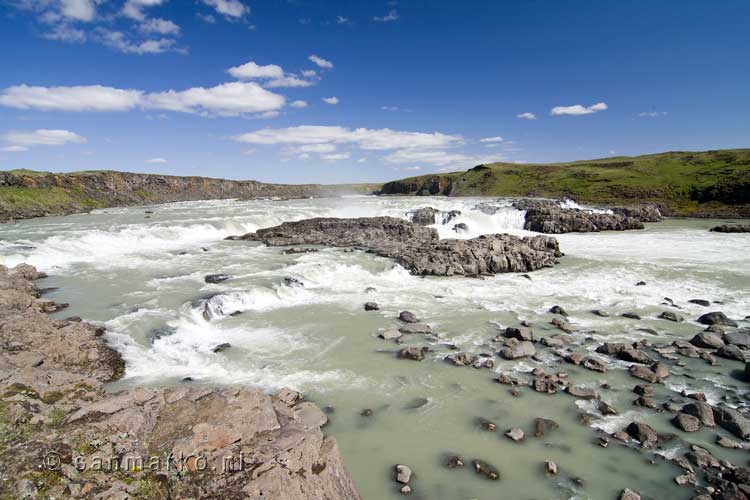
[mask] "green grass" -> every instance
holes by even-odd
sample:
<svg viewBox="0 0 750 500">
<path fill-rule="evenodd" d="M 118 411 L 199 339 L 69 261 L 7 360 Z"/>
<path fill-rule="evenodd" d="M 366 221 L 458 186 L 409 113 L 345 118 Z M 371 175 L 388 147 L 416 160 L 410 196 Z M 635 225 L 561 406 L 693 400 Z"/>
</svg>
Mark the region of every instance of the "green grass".
<svg viewBox="0 0 750 500">
<path fill-rule="evenodd" d="M 85 194 L 80 188 L 74 187 L 67 189 L 59 187 L 43 187 L 37 188 L 9 186 L 2 186 L 0 190 L 0 212 L 14 213 L 19 212 L 55 212 L 61 209 L 91 209 L 100 207 L 102 203 Z"/>
<path fill-rule="evenodd" d="M 667 205 L 680 212 L 688 213 L 700 210 L 708 204 L 720 205 L 729 203 L 726 193 L 713 200 L 706 194 L 718 190 L 736 192 L 736 186 L 745 186 L 745 198 L 750 184 L 750 149 L 712 151 L 699 153 L 677 152 L 631 157 L 617 157 L 568 163 L 528 164 L 494 163 L 476 167 L 465 172 L 456 172 L 443 175 L 452 182 L 451 195 L 462 196 L 478 195 L 497 196 L 530 196 L 551 197 L 568 196 L 579 201 L 594 203 L 631 202 L 653 201 Z M 421 176 L 396 182 L 420 184 L 436 176 Z"/>
</svg>

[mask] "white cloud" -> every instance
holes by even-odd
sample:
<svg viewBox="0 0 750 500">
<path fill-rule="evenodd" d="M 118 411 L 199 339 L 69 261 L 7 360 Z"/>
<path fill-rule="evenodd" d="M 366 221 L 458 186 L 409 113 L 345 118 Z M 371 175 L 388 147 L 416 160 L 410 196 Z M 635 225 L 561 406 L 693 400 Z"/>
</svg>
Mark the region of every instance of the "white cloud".
<svg viewBox="0 0 750 500">
<path fill-rule="evenodd" d="M 474 161 L 473 157 L 464 154 L 456 153 L 452 153 L 440 150 L 427 150 L 405 149 L 400 149 L 384 157 L 383 160 L 389 163 L 425 163 L 440 166 L 451 164 L 460 163 L 467 164 Z"/>
<path fill-rule="evenodd" d="M 344 16 L 338 15 L 336 18 L 336 23 L 339 24 L 345 24 L 349 22 L 350 20 Z"/>
<path fill-rule="evenodd" d="M 124 5 L 122 10 L 122 14 L 133 19 L 140 20 L 144 20 L 145 16 L 143 13 L 143 9 L 149 7 L 157 6 L 163 3 L 166 0 L 127 0 Z"/>
<path fill-rule="evenodd" d="M 86 22 L 91 21 L 94 19 L 96 11 L 94 0 L 61 0 L 60 5 L 60 13 L 65 17 L 78 21 L 82 21 Z"/>
<path fill-rule="evenodd" d="M 250 9 L 239 0 L 203 0 L 203 3 L 215 9 L 218 13 L 231 18 L 241 18 L 250 13 Z"/>
<path fill-rule="evenodd" d="M 578 104 L 571 106 L 557 106 L 552 108 L 551 115 L 555 116 L 564 115 L 581 115 L 592 114 L 601 111 L 607 110 L 608 108 L 607 103 L 602 102 L 586 107 Z"/>
<path fill-rule="evenodd" d="M 210 24 L 216 24 L 216 19 L 214 15 L 208 14 L 197 13 L 196 16 L 200 19 Z"/>
<path fill-rule="evenodd" d="M 145 33 L 156 33 L 164 35 L 180 35 L 180 27 L 172 21 L 159 18 L 153 18 L 155 19 L 150 19 L 140 24 L 139 29 Z"/>
<path fill-rule="evenodd" d="M 51 40 L 56 40 L 71 43 L 83 43 L 87 40 L 86 34 L 83 30 L 74 28 L 66 24 L 62 24 L 55 26 L 49 31 L 42 34 L 42 37 Z"/>
<path fill-rule="evenodd" d="M 289 74 L 281 78 L 278 78 L 271 80 L 264 84 L 265 87 L 270 88 L 278 88 L 301 87 L 309 87 L 314 83 L 307 80 L 301 79 L 293 75 Z"/>
<path fill-rule="evenodd" d="M 330 153 L 336 151 L 337 147 L 333 144 L 328 144 L 324 143 L 322 144 L 309 144 L 300 146 L 292 149 L 293 151 L 303 153 Z"/>
<path fill-rule="evenodd" d="M 480 139 L 480 142 L 485 143 L 492 143 L 503 142 L 504 138 L 500 136 L 495 136 L 493 137 L 489 137 Z"/>
<path fill-rule="evenodd" d="M 333 96 L 331 97 L 324 98 L 322 99 L 325 103 L 329 104 L 334 105 L 339 103 L 339 99 L 337 97 Z"/>
<path fill-rule="evenodd" d="M 516 118 L 528 120 L 533 120 L 537 119 L 536 115 L 534 113 L 528 112 L 524 112 L 519 114 L 518 115 L 517 113 Z"/>
<path fill-rule="evenodd" d="M 430 133 L 399 131 L 388 129 L 372 129 L 360 128 L 354 129 L 337 126 L 323 126 L 304 125 L 292 127 L 275 129 L 263 129 L 233 137 L 235 141 L 256 144 L 272 145 L 277 144 L 354 144 L 365 150 L 381 150 L 411 148 L 442 148 L 461 143 L 464 139 L 460 136 L 443 134 L 438 132 Z"/>
<path fill-rule="evenodd" d="M 52 129 L 38 129 L 33 131 L 14 131 L 8 132 L 2 136 L 2 139 L 14 146 L 20 146 L 25 147 L 38 145 L 51 146 L 60 146 L 69 143 L 85 143 L 87 139 L 77 134 L 68 130 Z"/>
<path fill-rule="evenodd" d="M 271 110 L 273 111 L 268 111 L 264 112 L 254 115 L 254 118 L 259 119 L 269 119 L 277 117 L 280 115 L 280 112 L 276 110 Z"/>
<path fill-rule="evenodd" d="M 284 72 L 280 66 L 271 64 L 269 65 L 259 65 L 252 61 L 251 61 L 242 65 L 229 68 L 227 71 L 230 75 L 238 79 L 252 79 L 275 78 L 283 78 Z"/>
<path fill-rule="evenodd" d="M 411 171 L 416 171 L 421 170 L 421 167 L 419 166 L 412 166 L 408 167 L 405 167 L 404 170 Z"/>
<path fill-rule="evenodd" d="M 644 112 L 638 113 L 639 118 L 640 117 L 651 117 L 653 118 L 667 115 L 667 112 L 652 111 L 650 112 Z"/>
<path fill-rule="evenodd" d="M 164 38 L 153 40 L 138 41 L 134 42 L 128 39 L 124 33 L 119 31 L 112 31 L 104 29 L 98 29 L 97 34 L 99 39 L 103 44 L 115 49 L 124 53 L 137 54 L 156 54 L 174 50 L 181 51 L 175 48 L 176 42 L 174 39 Z"/>
<path fill-rule="evenodd" d="M 367 161 L 367 158 L 365 157 L 361 158 L 360 157 L 357 161 L 357 163 L 363 163 Z"/>
<path fill-rule="evenodd" d="M 157 93 L 145 93 L 139 90 L 127 90 L 101 86 L 53 87 L 34 87 L 23 85 L 7 88 L 0 93 L 0 106 L 22 109 L 36 109 L 46 111 L 128 111 L 136 108 L 166 110 L 178 112 L 196 113 L 206 115 L 233 116 L 246 113 L 262 113 L 280 110 L 285 104 L 285 98 L 263 88 L 254 82 L 231 82 L 208 88 L 195 87 L 180 91 L 171 90 Z"/>
<path fill-rule="evenodd" d="M 307 102 L 303 100 L 295 100 L 290 103 L 290 106 L 296 108 L 304 108 L 308 106 Z"/>
<path fill-rule="evenodd" d="M 308 78 L 313 78 L 317 76 L 317 74 L 315 70 L 304 70 L 301 72 L 303 77 Z"/>
<path fill-rule="evenodd" d="M 146 160 L 145 163 L 154 164 L 162 164 L 167 163 L 167 160 L 164 158 L 153 158 Z"/>
<path fill-rule="evenodd" d="M 0 148 L 0 152 L 21 152 L 28 151 L 28 147 L 15 145 L 16 146 L 8 146 Z"/>
<path fill-rule="evenodd" d="M 341 153 L 333 154 L 321 155 L 321 159 L 328 161 L 338 161 L 348 159 L 350 158 L 350 153 L 346 152 L 348 153 Z"/>
<path fill-rule="evenodd" d="M 398 12 L 394 9 L 387 12 L 389 13 L 384 16 L 380 17 L 377 16 L 373 17 L 373 20 L 379 22 L 390 22 L 398 20 L 400 17 Z"/>
<path fill-rule="evenodd" d="M 326 69 L 330 69 L 334 67 L 333 63 L 316 55 L 312 54 L 314 55 L 310 55 L 308 59 L 319 67 L 322 68 Z"/>
<path fill-rule="evenodd" d="M 136 90 L 127 90 L 97 85 L 89 86 L 57 87 L 48 87 L 20 85 L 4 89 L 0 95 L 0 105 L 21 109 L 35 109 L 45 111 L 125 111 L 138 106 L 141 101 L 143 92 Z"/>
<path fill-rule="evenodd" d="M 297 156 L 298 160 L 299 159 L 305 160 L 310 158 L 311 156 L 311 155 L 307 153 L 304 153 Z"/>
</svg>

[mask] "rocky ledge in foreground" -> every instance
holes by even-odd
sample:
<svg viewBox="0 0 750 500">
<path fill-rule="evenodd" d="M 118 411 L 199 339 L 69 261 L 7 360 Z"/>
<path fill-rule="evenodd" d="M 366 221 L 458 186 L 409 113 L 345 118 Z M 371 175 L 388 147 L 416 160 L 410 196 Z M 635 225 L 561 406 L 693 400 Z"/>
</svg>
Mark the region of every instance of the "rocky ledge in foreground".
<svg viewBox="0 0 750 500">
<path fill-rule="evenodd" d="M 272 396 L 251 388 L 176 387 L 167 389 L 135 389 L 114 394 L 104 392 L 104 384 L 121 376 L 124 364 L 119 355 L 105 344 L 102 328 L 73 319 L 53 322 L 45 313 L 31 280 L 43 276 L 30 266 L 22 265 L 10 270 L 0 265 L 0 498 L 166 499 L 171 498 L 261 498 L 350 500 L 360 498 L 343 466 L 334 438 L 324 436 L 319 428 L 327 422 L 325 414 L 295 391 L 283 390 Z"/>
<path fill-rule="evenodd" d="M 558 257 L 562 256 L 555 238 L 544 236 L 526 237 L 522 238 L 505 234 L 487 235 L 467 240 L 439 239 L 437 231 L 405 220 L 389 217 L 347 219 L 335 218 L 317 218 L 287 223 L 229 239 L 259 241 L 271 246 L 307 245 L 311 244 L 362 249 L 378 255 L 391 258 L 415 275 L 483 275 L 507 272 L 527 272 L 554 265 Z"/>
<path fill-rule="evenodd" d="M 730 233 L 750 233 L 750 224 L 726 224 L 722 225 L 716 226 L 710 229 L 711 232 Z"/>
<path fill-rule="evenodd" d="M 524 229 L 550 234 L 557 234 L 575 232 L 596 232 L 610 230 L 620 231 L 645 228 L 643 222 L 657 222 L 662 220 L 661 214 L 656 206 L 650 205 L 645 205 L 629 207 L 613 207 L 607 212 L 595 212 L 574 208 L 565 208 L 560 206 L 559 202 L 548 200 L 521 200 L 513 205 L 519 209 L 526 210 Z"/>
</svg>

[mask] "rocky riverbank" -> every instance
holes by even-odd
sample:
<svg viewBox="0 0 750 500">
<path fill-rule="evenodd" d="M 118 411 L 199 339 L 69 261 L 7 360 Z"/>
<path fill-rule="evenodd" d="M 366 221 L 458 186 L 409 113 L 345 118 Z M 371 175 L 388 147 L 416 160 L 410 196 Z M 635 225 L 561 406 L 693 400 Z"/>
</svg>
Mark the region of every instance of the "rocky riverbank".
<svg viewBox="0 0 750 500">
<path fill-rule="evenodd" d="M 229 237 L 236 240 L 260 241 L 270 246 L 319 245 L 362 249 L 380 256 L 391 258 L 415 275 L 435 275 L 439 276 L 468 275 L 472 276 L 494 274 L 505 272 L 526 272 L 553 266 L 562 255 L 556 239 L 545 236 L 526 237 L 522 238 L 505 234 L 487 235 L 467 240 L 449 239 L 439 239 L 437 231 L 413 222 L 390 217 L 372 217 L 351 219 L 329 218 L 317 218 L 285 223 L 275 227 L 263 229 L 237 237 Z"/>
<path fill-rule="evenodd" d="M 108 171 L 99 171 L 64 174 L 24 171 L 0 172 L 0 222 L 44 216 L 85 212 L 98 208 L 102 208 L 214 199 L 294 198 L 323 197 L 357 193 L 369 194 L 379 186 L 374 184 L 340 185 L 301 184 L 295 185 L 263 183 L 251 180 L 239 181 L 199 177 L 184 177 Z"/>
<path fill-rule="evenodd" d="M 125 365 L 118 353 L 107 346 L 104 329 L 77 319 L 53 320 L 44 312 L 62 307 L 42 298 L 32 281 L 43 276 L 30 266 L 20 265 L 10 270 L 0 265 L 0 498 L 77 498 L 104 499 L 230 498 L 307 500 L 312 499 L 348 500 L 360 498 L 341 461 L 336 442 L 321 431 L 328 417 L 299 393 L 286 389 L 270 396 L 251 388 L 215 388 L 185 384 L 165 389 L 140 388 L 112 394 L 105 391 L 105 384 L 122 376 Z"/>
</svg>

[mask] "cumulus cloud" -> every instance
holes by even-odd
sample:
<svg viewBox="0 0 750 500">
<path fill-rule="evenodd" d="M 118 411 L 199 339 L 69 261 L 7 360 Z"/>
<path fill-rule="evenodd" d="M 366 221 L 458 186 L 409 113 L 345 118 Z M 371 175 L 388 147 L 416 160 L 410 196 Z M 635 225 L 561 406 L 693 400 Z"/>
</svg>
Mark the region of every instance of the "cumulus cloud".
<svg viewBox="0 0 750 500">
<path fill-rule="evenodd" d="M 455 163 L 467 164 L 475 161 L 473 157 L 468 155 L 440 150 L 400 149 L 382 158 L 388 163 L 425 163 L 438 166 L 442 166 Z"/>
<path fill-rule="evenodd" d="M 500 136 L 495 136 L 493 137 L 489 137 L 480 139 L 480 142 L 485 143 L 492 143 L 503 142 L 504 138 Z"/>
<path fill-rule="evenodd" d="M 333 96 L 332 97 L 322 98 L 323 101 L 328 104 L 334 105 L 339 103 L 339 99 L 337 97 Z"/>
<path fill-rule="evenodd" d="M 215 9 L 219 13 L 229 18 L 233 18 L 237 19 L 245 16 L 250 13 L 250 8 L 245 5 L 239 0 L 203 0 L 203 3 Z"/>
<path fill-rule="evenodd" d="M 516 118 L 528 120 L 533 120 L 537 119 L 536 115 L 534 113 L 528 112 L 524 112 L 519 114 L 518 115 L 517 113 Z"/>
<path fill-rule="evenodd" d="M 317 75 L 316 71 L 312 70 L 303 70 L 301 73 L 303 77 L 308 78 L 315 78 Z"/>
<path fill-rule="evenodd" d="M 649 117 L 654 118 L 667 115 L 667 112 L 653 111 L 650 112 L 644 112 L 638 113 L 639 118 L 640 117 Z"/>
<path fill-rule="evenodd" d="M 338 161 L 348 159 L 350 158 L 350 153 L 345 153 L 329 154 L 321 155 L 321 159 L 328 161 Z"/>
<path fill-rule="evenodd" d="M 83 30 L 71 27 L 67 23 L 52 27 L 50 30 L 43 33 L 41 37 L 51 40 L 55 40 L 70 43 L 81 43 L 85 42 L 87 38 L 86 34 Z"/>
<path fill-rule="evenodd" d="M 331 69 L 334 67 L 333 63 L 325 59 L 313 54 L 314 55 L 310 55 L 308 59 L 319 67 L 322 68 L 327 69 Z"/>
<path fill-rule="evenodd" d="M 283 77 L 274 79 L 269 81 L 264 84 L 265 87 L 270 88 L 279 88 L 302 87 L 308 87 L 314 84 L 312 82 L 307 80 L 301 79 L 296 76 L 290 74 Z"/>
<path fill-rule="evenodd" d="M 271 64 L 269 65 L 259 65 L 253 61 L 237 66 L 229 68 L 227 71 L 230 75 L 238 79 L 250 79 L 273 78 L 280 78 L 284 75 L 284 71 L 280 66 Z"/>
<path fill-rule="evenodd" d="M 167 160 L 164 158 L 153 158 L 146 160 L 145 163 L 154 164 L 160 164 L 167 163 Z"/>
<path fill-rule="evenodd" d="M 571 106 L 559 106 L 553 107 L 550 114 L 554 116 L 567 115 L 581 115 L 592 114 L 601 111 L 607 110 L 608 108 L 607 104 L 603 102 L 600 102 L 587 107 L 579 104 Z"/>
<path fill-rule="evenodd" d="M 157 54 L 174 50 L 184 52 L 184 49 L 180 49 L 176 48 L 176 40 L 169 38 L 152 39 L 141 41 L 132 41 L 122 31 L 113 31 L 105 29 L 98 29 L 96 32 L 97 37 L 103 44 L 121 52 L 132 54 Z"/>
<path fill-rule="evenodd" d="M 295 100 L 290 103 L 290 106 L 296 108 L 304 108 L 308 106 L 307 102 L 303 100 Z"/>
<path fill-rule="evenodd" d="M 181 91 L 169 90 L 164 92 L 148 93 L 139 90 L 114 88 L 102 86 L 48 87 L 21 85 L 7 88 L 0 93 L 0 106 L 48 111 L 128 111 L 136 108 L 165 110 L 206 115 L 233 116 L 248 113 L 262 113 L 280 110 L 285 104 L 285 98 L 263 88 L 254 82 L 231 82 L 208 88 L 194 87 Z"/>
<path fill-rule="evenodd" d="M 336 145 L 323 143 L 324 144 L 308 144 L 297 147 L 292 149 L 293 152 L 308 153 L 329 153 L 333 152 L 337 149 Z"/>
<path fill-rule="evenodd" d="M 60 5 L 60 13 L 65 17 L 78 21 L 88 22 L 94 19 L 96 11 L 96 2 L 93 0 L 61 0 Z"/>
<path fill-rule="evenodd" d="M 21 152 L 28 151 L 28 147 L 23 146 L 19 146 L 15 145 L 17 146 L 8 146 L 0 148 L 0 152 Z"/>
<path fill-rule="evenodd" d="M 124 5 L 122 10 L 122 14 L 133 19 L 142 20 L 146 17 L 142 9 L 161 5 L 166 0 L 127 0 Z"/>
<path fill-rule="evenodd" d="M 377 22 L 390 22 L 398 20 L 400 17 L 399 13 L 394 9 L 391 9 L 386 15 L 382 16 L 377 16 L 373 17 L 373 20 Z"/>
<path fill-rule="evenodd" d="M 13 146 L 28 147 L 37 145 L 50 146 L 60 146 L 69 143 L 86 143 L 85 138 L 71 131 L 58 129 L 38 129 L 33 131 L 14 131 L 8 132 L 2 136 L 2 139 Z M 15 148 L 16 152 L 21 149 Z"/>
<path fill-rule="evenodd" d="M 156 33 L 164 35 L 180 35 L 180 27 L 172 21 L 159 18 L 153 18 L 155 19 L 150 19 L 140 24 L 139 29 L 145 33 Z"/>
<path fill-rule="evenodd" d="M 282 144 L 286 145 L 299 144 L 353 144 L 363 149 L 370 150 L 382 150 L 408 148 L 440 148 L 462 143 L 463 137 L 456 135 L 449 135 L 436 132 L 432 133 L 397 131 L 390 129 L 372 129 L 360 128 L 354 129 L 338 126 L 324 126 L 302 125 L 293 127 L 274 129 L 263 129 L 234 137 L 233 139 L 239 142 L 268 145 Z"/>
<path fill-rule="evenodd" d="M 336 18 L 336 23 L 339 24 L 345 24 L 350 22 L 350 20 L 344 16 L 338 15 Z"/>
</svg>

